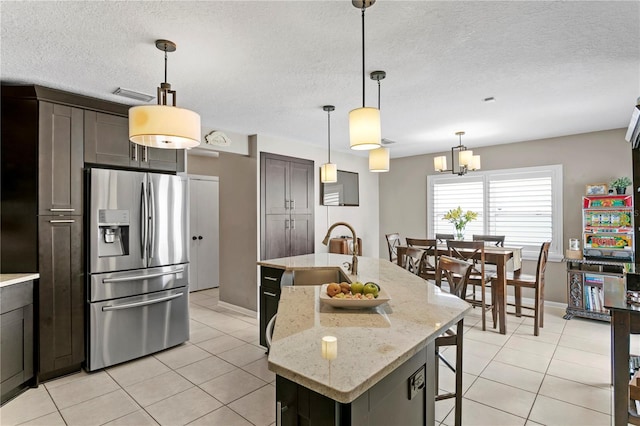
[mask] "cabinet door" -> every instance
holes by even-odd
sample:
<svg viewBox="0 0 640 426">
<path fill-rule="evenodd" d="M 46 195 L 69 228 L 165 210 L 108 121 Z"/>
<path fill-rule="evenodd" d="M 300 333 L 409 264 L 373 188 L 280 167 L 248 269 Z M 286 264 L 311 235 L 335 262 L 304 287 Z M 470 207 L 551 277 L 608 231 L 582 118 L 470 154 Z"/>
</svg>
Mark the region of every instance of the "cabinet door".
<svg viewBox="0 0 640 426">
<path fill-rule="evenodd" d="M 39 102 L 39 144 L 38 159 L 39 215 L 63 214 L 82 215 L 82 205 L 83 133 L 83 110 L 66 106 L 44 102 Z"/>
<path fill-rule="evenodd" d="M 169 149 L 153 148 L 140 146 L 139 149 L 141 153 L 140 160 L 140 168 L 148 168 L 153 170 L 174 171 L 184 171 L 183 162 L 181 158 L 184 154 L 184 150 Z"/>
<path fill-rule="evenodd" d="M 263 259 L 272 259 L 290 256 L 290 215 L 265 215 L 264 238 L 264 248 Z"/>
<path fill-rule="evenodd" d="M 314 172 L 313 164 L 293 162 L 290 163 L 290 183 L 289 198 L 290 202 L 289 206 L 292 214 L 312 214 L 314 211 L 314 190 L 313 186 L 314 180 Z"/>
<path fill-rule="evenodd" d="M 290 228 L 290 256 L 294 256 L 306 254 L 314 253 L 314 222 L 313 215 L 291 215 L 289 226 Z"/>
<path fill-rule="evenodd" d="M 266 326 L 271 319 L 277 312 L 280 295 L 280 290 L 276 290 L 268 288 L 262 287 L 260 289 L 260 344 L 266 348 Z"/>
<path fill-rule="evenodd" d="M 263 214 L 284 214 L 289 212 L 289 176 L 290 172 L 289 163 L 290 162 L 271 158 L 266 158 L 264 164 L 264 177 L 263 182 L 264 204 L 264 210 Z"/>
<path fill-rule="evenodd" d="M 0 315 L 0 387 L 1 391 L 0 402 L 4 403 L 19 391 L 23 384 L 33 377 L 33 303 Z"/>
<path fill-rule="evenodd" d="M 120 116 L 92 111 L 84 111 L 85 162 L 89 163 L 130 167 L 138 167 L 140 164 L 141 150 L 138 145 L 129 142 L 128 117 Z"/>
<path fill-rule="evenodd" d="M 82 262 L 83 258 L 82 247 L 82 222 L 80 218 L 71 216 L 39 216 L 39 271 L 40 275 L 39 288 L 39 351 L 40 379 L 45 380 L 80 368 L 80 364 L 84 359 L 84 299 Z"/>
</svg>

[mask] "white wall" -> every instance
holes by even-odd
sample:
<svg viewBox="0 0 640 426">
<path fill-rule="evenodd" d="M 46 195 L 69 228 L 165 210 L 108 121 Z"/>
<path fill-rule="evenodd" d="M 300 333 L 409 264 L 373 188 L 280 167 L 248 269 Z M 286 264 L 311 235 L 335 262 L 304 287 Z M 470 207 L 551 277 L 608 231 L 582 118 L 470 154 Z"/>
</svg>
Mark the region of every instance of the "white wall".
<svg viewBox="0 0 640 426">
<path fill-rule="evenodd" d="M 380 238 L 379 233 L 379 203 L 378 174 L 369 172 L 368 167 L 368 156 L 357 156 L 353 154 L 335 151 L 331 152 L 332 162 L 337 164 L 339 170 L 345 170 L 359 173 L 359 187 L 360 207 L 329 207 L 320 205 L 320 179 L 319 172 L 320 166 L 327 161 L 327 150 L 303 142 L 280 139 L 268 136 L 256 135 L 258 151 L 283 155 L 311 160 L 315 163 L 314 171 L 315 225 L 315 253 L 327 252 L 327 247 L 321 244 L 329 226 L 334 222 L 345 221 L 353 226 L 358 236 L 363 241 L 363 256 L 372 257 L 379 257 Z M 350 235 L 349 229 L 343 227 L 338 227 L 333 231 L 332 235 Z M 259 169 L 260 161 L 257 161 Z"/>
</svg>

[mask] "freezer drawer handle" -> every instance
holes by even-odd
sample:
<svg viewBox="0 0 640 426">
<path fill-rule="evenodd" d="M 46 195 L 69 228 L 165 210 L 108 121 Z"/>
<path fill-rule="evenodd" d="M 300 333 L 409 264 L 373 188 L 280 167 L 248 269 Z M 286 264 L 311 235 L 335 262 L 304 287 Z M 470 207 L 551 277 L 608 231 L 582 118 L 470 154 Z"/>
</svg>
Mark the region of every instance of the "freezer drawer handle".
<svg viewBox="0 0 640 426">
<path fill-rule="evenodd" d="M 138 307 L 159 303 L 169 301 L 181 297 L 185 293 L 178 293 L 173 295 L 157 299 L 146 301 L 133 303 L 124 305 L 110 306 L 104 306 L 101 311 L 108 311 L 119 310 Z"/>
<path fill-rule="evenodd" d="M 49 210 L 52 212 L 73 212 L 76 210 L 73 208 L 50 208 Z"/>
<path fill-rule="evenodd" d="M 114 283 L 123 282 L 138 281 L 143 280 L 160 277 L 167 275 L 171 275 L 180 273 L 185 271 L 181 268 L 176 270 L 152 274 L 144 275 L 132 277 L 107 278 L 102 280 L 103 283 Z"/>
<path fill-rule="evenodd" d="M 68 219 L 70 220 L 49 220 L 50 223 L 75 223 L 75 220 L 74 220 Z"/>
</svg>

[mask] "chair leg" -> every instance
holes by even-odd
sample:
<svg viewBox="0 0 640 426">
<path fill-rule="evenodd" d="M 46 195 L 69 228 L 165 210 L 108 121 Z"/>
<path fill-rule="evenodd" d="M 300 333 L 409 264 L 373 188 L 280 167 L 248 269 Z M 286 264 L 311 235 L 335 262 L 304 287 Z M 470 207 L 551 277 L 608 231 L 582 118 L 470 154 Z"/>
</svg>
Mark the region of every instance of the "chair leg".
<svg viewBox="0 0 640 426">
<path fill-rule="evenodd" d="M 463 334 L 464 330 L 463 323 L 463 318 L 457 323 L 456 336 L 456 362 L 455 385 L 455 426 L 461 426 L 462 414 L 462 388 L 463 366 Z"/>
<path fill-rule="evenodd" d="M 497 325 L 497 316 L 498 314 L 496 300 L 496 288 L 493 284 L 491 287 L 491 300 L 492 310 L 493 328 L 496 329 Z"/>
<path fill-rule="evenodd" d="M 435 361 L 436 365 L 435 366 L 435 372 L 434 376 L 435 380 L 435 396 L 438 396 L 440 392 L 439 391 L 439 375 L 440 361 L 439 350 L 440 349 L 436 348 Z"/>
<path fill-rule="evenodd" d="M 539 323 L 540 328 L 544 328 L 544 281 L 542 281 L 539 285 L 540 297 L 540 301 L 539 299 L 540 304 Z"/>
<path fill-rule="evenodd" d="M 486 291 L 484 279 L 482 279 L 481 284 L 481 302 L 482 324 L 482 330 L 485 331 L 486 329 L 486 296 L 485 291 Z"/>
<path fill-rule="evenodd" d="M 540 293 L 538 288 L 535 289 L 534 300 L 534 336 L 538 336 L 539 334 L 539 323 L 540 301 Z"/>
<path fill-rule="evenodd" d="M 515 286 L 514 290 L 515 306 L 515 312 L 517 317 L 521 317 L 521 289 L 519 286 Z"/>
</svg>

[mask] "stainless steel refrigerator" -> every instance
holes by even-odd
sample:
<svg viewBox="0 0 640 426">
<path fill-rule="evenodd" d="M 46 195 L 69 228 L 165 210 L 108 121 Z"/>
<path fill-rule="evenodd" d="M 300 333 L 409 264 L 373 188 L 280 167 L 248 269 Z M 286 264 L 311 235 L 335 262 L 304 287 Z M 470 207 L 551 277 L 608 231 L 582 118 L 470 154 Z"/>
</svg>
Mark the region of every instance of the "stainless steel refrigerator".
<svg viewBox="0 0 640 426">
<path fill-rule="evenodd" d="M 91 371 L 146 355 L 185 342 L 189 337 L 188 290 L 188 192 L 186 179 L 175 175 L 101 169 L 88 170 L 89 205 L 88 234 L 87 325 L 87 370 Z"/>
</svg>

